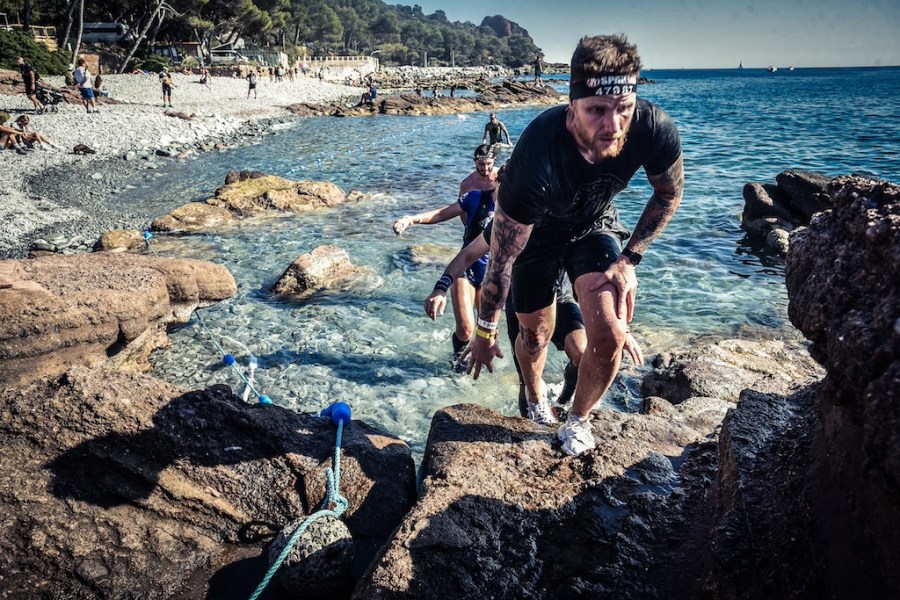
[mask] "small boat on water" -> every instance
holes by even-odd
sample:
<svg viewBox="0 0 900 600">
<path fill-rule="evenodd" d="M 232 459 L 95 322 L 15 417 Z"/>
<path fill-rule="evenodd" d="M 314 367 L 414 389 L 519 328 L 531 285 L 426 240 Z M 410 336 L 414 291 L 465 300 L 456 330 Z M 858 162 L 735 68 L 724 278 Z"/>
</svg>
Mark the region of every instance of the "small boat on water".
<svg viewBox="0 0 900 600">
<path fill-rule="evenodd" d="M 794 67 L 793 66 L 789 66 L 788 70 L 790 71 L 794 71 Z"/>
<path fill-rule="evenodd" d="M 739 61 L 739 66 L 736 68 L 741 69 L 743 69 L 744 68 L 742 64 L 742 61 Z"/>
<path fill-rule="evenodd" d="M 767 72 L 773 73 L 777 71 L 779 69 L 775 66 L 769 66 L 767 70 L 769 71 Z"/>
</svg>

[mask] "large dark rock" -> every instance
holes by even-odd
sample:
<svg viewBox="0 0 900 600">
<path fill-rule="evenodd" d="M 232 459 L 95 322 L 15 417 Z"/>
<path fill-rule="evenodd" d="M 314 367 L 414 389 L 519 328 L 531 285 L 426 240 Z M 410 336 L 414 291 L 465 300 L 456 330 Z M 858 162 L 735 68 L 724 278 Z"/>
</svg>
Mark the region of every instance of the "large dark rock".
<svg viewBox="0 0 900 600">
<path fill-rule="evenodd" d="M 710 451 L 703 442 L 721 421 L 727 403 L 702 398 L 675 407 L 665 416 L 634 415 L 598 410 L 593 423 L 598 450 L 572 459 L 559 452 L 554 429 L 539 426 L 525 419 L 503 417 L 479 406 L 465 405 L 442 409 L 433 418 L 423 470 L 420 498 L 357 589 L 355 599 L 412 598 L 547 598 L 657 597 L 664 581 L 670 577 L 671 565 L 655 562 L 658 549 L 676 539 L 680 524 L 678 481 L 689 480 L 708 488 L 710 476 L 701 469 L 689 472 L 680 469 L 683 459 L 696 453 L 707 457 Z M 681 597 L 694 597 L 685 589 Z"/>
<path fill-rule="evenodd" d="M 265 546 L 287 523 L 318 510 L 326 494 L 325 470 L 333 461 L 336 430 L 329 420 L 268 405 L 246 405 L 225 386 L 190 392 L 145 376 L 102 369 L 76 368 L 57 378 L 46 378 L 22 388 L 0 390 L 0 512 L 4 521 L 0 533 L 0 598 L 248 598 L 267 568 Z M 357 545 L 365 550 L 380 543 L 396 527 L 414 499 L 415 468 L 407 445 L 356 420 L 343 433 L 340 491 L 350 504 L 343 518 Z"/>
<path fill-rule="evenodd" d="M 839 178 L 830 185 L 833 209 L 814 218 L 809 227 L 795 232 L 786 264 L 786 279 L 790 299 L 789 314 L 793 323 L 812 341 L 810 352 L 828 371 L 816 406 L 822 422 L 820 453 L 828 456 L 829 485 L 840 493 L 836 502 L 852 521 L 851 530 L 859 544 L 874 549 L 882 575 L 896 596 L 900 591 L 900 403 L 900 185 L 852 176 Z"/>
<path fill-rule="evenodd" d="M 828 188 L 831 178 L 819 173 L 794 170 L 787 170 L 776 176 L 776 181 L 779 187 L 789 199 L 791 206 L 805 217 L 807 221 L 815 214 L 831 207 L 831 199 L 828 193 Z"/>
<path fill-rule="evenodd" d="M 742 228 L 751 235 L 763 239 L 768 247 L 784 256 L 789 246 L 789 234 L 795 227 L 808 224 L 813 215 L 831 207 L 831 201 L 826 189 L 831 178 L 818 173 L 794 170 L 787 170 L 776 176 L 777 185 L 763 184 L 751 182 L 744 185 L 743 194 L 745 204 L 742 216 Z"/>
</svg>

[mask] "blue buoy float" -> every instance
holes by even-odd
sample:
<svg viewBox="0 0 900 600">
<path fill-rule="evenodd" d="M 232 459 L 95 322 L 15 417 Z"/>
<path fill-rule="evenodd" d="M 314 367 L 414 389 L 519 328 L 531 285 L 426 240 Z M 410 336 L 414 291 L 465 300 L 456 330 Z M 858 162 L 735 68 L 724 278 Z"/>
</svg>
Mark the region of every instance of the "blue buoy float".
<svg viewBox="0 0 900 600">
<path fill-rule="evenodd" d="M 351 420 L 351 407 L 345 402 L 336 402 L 321 411 L 320 415 L 324 417 L 329 417 L 334 425 L 337 425 L 342 422 L 346 426 L 350 424 Z"/>
</svg>

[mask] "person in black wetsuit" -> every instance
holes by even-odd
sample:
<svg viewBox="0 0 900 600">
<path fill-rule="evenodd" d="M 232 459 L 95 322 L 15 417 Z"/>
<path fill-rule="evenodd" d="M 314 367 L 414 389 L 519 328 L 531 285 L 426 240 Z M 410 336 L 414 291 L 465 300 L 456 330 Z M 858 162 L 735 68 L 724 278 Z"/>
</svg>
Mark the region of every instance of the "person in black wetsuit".
<svg viewBox="0 0 900 600">
<path fill-rule="evenodd" d="M 584 315 L 588 349 L 581 362 L 572 411 L 558 433 L 564 451 L 575 456 L 596 446 L 589 422 L 590 412 L 609 388 L 618 369 L 634 307 L 637 284 L 635 268 L 648 248 L 669 222 L 681 201 L 683 190 L 683 165 L 680 140 L 676 126 L 663 110 L 636 95 L 641 63 L 635 47 L 622 35 L 582 38 L 571 59 L 570 104 L 545 111 L 527 127 L 501 175 L 490 260 L 483 284 L 478 323 L 473 341 L 467 349 L 470 371 L 476 379 L 484 367 L 491 373 L 493 358 L 504 356 L 496 341 L 496 324 L 511 287 L 521 329 L 516 348 L 530 405 L 543 414 L 550 410 L 540 386 L 547 345 L 553 332 L 555 307 L 553 285 L 561 267 L 568 272 Z M 613 199 L 642 167 L 654 191 L 632 233 L 619 222 Z"/>
<path fill-rule="evenodd" d="M 512 145 L 508 131 L 503 123 L 499 121 L 494 113 L 490 113 L 488 123 L 485 125 L 482 144 L 489 144 L 492 146 L 503 143 L 503 136 L 505 135 L 506 141 L 506 145 Z"/>
<path fill-rule="evenodd" d="M 572 293 L 572 287 L 566 272 L 562 270 L 553 285 L 556 296 L 556 316 L 554 332 L 551 341 L 559 351 L 564 351 L 570 360 L 564 370 L 562 390 L 556 400 L 558 405 L 566 405 L 573 396 L 577 382 L 578 367 L 586 347 L 585 327 L 582 313 Z M 463 248 L 447 266 L 441 278 L 437 281 L 431 294 L 424 300 L 424 311 L 433 320 L 443 315 L 446 305 L 446 291 L 453 280 L 460 278 L 470 265 L 488 252 L 493 225 L 491 221 L 477 238 Z M 520 328 L 512 302 L 512 295 L 508 295 L 505 308 L 508 338 L 514 351 Z M 521 415 L 541 423 L 541 415 L 529 410 L 522 371 L 514 354 L 514 361 L 519 377 L 519 409 Z M 636 365 L 644 365 L 641 348 L 628 331 L 624 348 Z"/>
</svg>

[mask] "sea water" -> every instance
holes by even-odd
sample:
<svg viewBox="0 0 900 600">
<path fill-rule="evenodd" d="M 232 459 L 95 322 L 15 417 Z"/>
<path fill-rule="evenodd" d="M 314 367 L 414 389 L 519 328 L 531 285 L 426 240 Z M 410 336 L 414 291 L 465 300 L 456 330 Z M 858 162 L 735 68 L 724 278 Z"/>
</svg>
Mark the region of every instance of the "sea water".
<svg viewBox="0 0 900 600">
<path fill-rule="evenodd" d="M 316 118 L 301 120 L 251 146 L 168 166 L 141 179 L 117 201 L 160 215 L 184 203 L 209 197 L 230 170 L 257 170 L 294 179 L 325 180 L 372 195 L 369 199 L 307 214 L 251 221 L 198 234 L 155 238 L 161 255 L 202 259 L 224 264 L 237 280 L 238 296 L 201 311 L 209 331 L 194 321 L 171 332 L 172 346 L 153 355 L 155 375 L 192 389 L 227 382 L 240 394 L 243 384 L 223 362 L 217 343 L 246 367 L 248 349 L 259 359 L 255 388 L 283 407 L 316 412 L 334 401 L 350 402 L 355 416 L 404 439 L 420 457 L 433 413 L 442 407 L 464 402 L 478 403 L 507 415 L 517 415 L 517 379 L 504 334 L 500 343 L 507 358 L 477 381 L 450 371 L 452 310 L 432 323 L 422 311 L 423 301 L 460 245 L 462 229 L 458 220 L 432 226 L 415 225 L 398 238 L 390 228 L 398 217 L 444 206 L 456 200 L 459 183 L 473 168 L 471 157 L 488 117 L 486 113 L 426 117 Z M 900 182 L 900 68 L 709 71 L 647 71 L 654 84 L 642 85 L 638 93 L 663 107 L 679 126 L 684 151 L 685 187 L 681 208 L 638 267 L 639 285 L 633 330 L 646 356 L 681 348 L 697 340 L 749 335 L 766 338 L 800 337 L 788 322 L 782 260 L 745 236 L 740 227 L 743 185 L 748 182 L 774 183 L 776 174 L 787 169 L 813 170 L 831 176 L 857 172 Z M 302 302 L 281 301 L 267 291 L 294 258 L 323 244 L 338 244 L 365 273 L 348 289 L 322 292 Z M 633 412 L 640 404 L 640 379 L 648 367 L 636 368 L 627 360 L 603 404 L 609 408 Z M 623 222 L 633 227 L 652 192 L 642 171 L 616 199 Z M 514 140 L 543 107 L 497 110 Z M 564 357 L 551 347 L 545 378 L 551 384 L 561 381 Z M 412 247 L 427 246 L 425 264 L 413 259 Z M 549 84 L 565 92 L 566 78 L 550 78 Z"/>
</svg>

